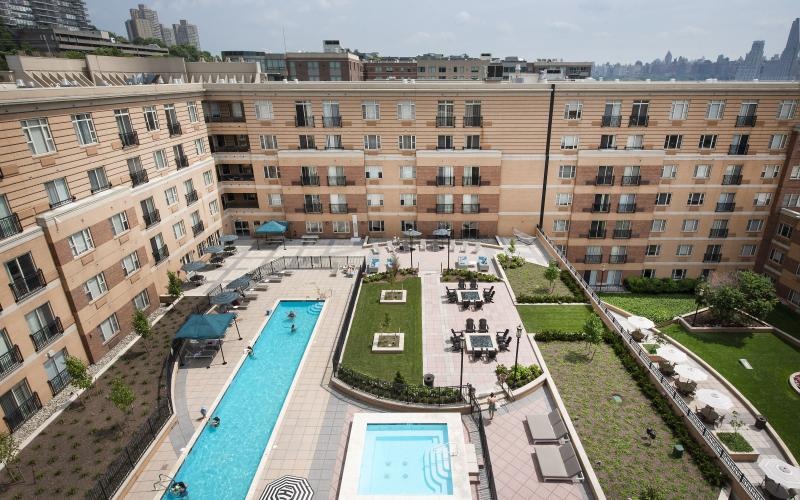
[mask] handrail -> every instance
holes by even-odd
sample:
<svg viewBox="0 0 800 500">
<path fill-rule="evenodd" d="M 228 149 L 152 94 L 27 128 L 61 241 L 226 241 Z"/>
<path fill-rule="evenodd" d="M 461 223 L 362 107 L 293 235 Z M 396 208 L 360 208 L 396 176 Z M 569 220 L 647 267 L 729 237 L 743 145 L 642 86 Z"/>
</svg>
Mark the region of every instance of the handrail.
<svg viewBox="0 0 800 500">
<path fill-rule="evenodd" d="M 472 410 L 470 415 L 478 428 L 479 435 L 484 463 L 484 470 L 486 474 L 491 500 L 497 500 L 498 496 L 494 479 L 491 461 L 488 446 L 488 441 L 486 437 L 481 408 L 475 396 L 475 390 L 470 384 L 468 390 L 469 400 Z"/>
<path fill-rule="evenodd" d="M 658 365 L 652 362 L 648 354 L 619 322 L 595 291 L 591 289 L 582 277 L 567 259 L 565 254 L 557 249 L 552 241 L 538 226 L 536 230 L 542 241 L 546 242 L 553 254 L 557 255 L 566 268 L 593 303 L 598 307 L 613 326 L 613 330 L 626 342 L 635 355 L 634 357 L 655 379 L 671 402 L 679 408 L 691 425 L 699 434 L 723 464 L 732 478 L 739 483 L 745 492 L 754 500 L 764 500 L 764 496 L 760 492 L 749 480 L 726 451 L 713 432 L 709 432 L 707 428 L 682 398 L 676 388 L 671 386 L 668 379 L 660 371 Z"/>
</svg>

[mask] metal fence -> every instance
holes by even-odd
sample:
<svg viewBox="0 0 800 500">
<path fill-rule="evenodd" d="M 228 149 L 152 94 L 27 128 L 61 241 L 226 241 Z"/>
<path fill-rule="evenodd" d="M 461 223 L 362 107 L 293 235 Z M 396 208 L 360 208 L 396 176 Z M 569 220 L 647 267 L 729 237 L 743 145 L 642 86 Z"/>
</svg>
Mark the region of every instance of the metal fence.
<svg viewBox="0 0 800 500">
<path fill-rule="evenodd" d="M 640 364 L 653 375 L 664 392 L 673 403 L 686 417 L 690 424 L 702 437 L 705 442 L 713 451 L 723 464 L 732 478 L 739 483 L 745 492 L 752 498 L 756 500 L 761 500 L 765 498 L 756 486 L 752 484 L 726 451 L 713 432 L 709 431 L 702 421 L 686 403 L 675 388 L 670 385 L 669 380 L 661 374 L 658 365 L 652 362 L 648 354 L 619 322 L 602 300 L 590 287 L 567 259 L 565 253 L 559 251 L 549 237 L 537 227 L 537 232 L 541 238 L 559 258 L 590 299 L 603 313 L 613 326 L 614 331 L 626 342 Z"/>
<path fill-rule="evenodd" d="M 478 428 L 483 458 L 485 472 L 487 477 L 488 487 L 491 499 L 495 500 L 498 498 L 493 475 L 492 467 L 482 414 L 480 406 L 475 397 L 475 392 L 470 384 L 468 392 L 470 405 L 472 409 L 471 413 L 471 417 Z"/>
</svg>

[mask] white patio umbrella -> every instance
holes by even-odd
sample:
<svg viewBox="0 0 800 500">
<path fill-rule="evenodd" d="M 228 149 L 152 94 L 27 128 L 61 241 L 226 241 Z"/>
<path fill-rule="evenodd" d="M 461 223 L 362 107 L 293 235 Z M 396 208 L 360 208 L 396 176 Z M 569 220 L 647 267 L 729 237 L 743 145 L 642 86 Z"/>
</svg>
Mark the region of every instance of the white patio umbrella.
<svg viewBox="0 0 800 500">
<path fill-rule="evenodd" d="M 641 316 L 630 316 L 626 318 L 629 324 L 635 329 L 650 329 L 655 327 L 655 323 L 651 320 L 645 317 Z"/>
<path fill-rule="evenodd" d="M 695 398 L 699 401 L 715 409 L 722 410 L 730 410 L 733 406 L 733 401 L 727 396 L 719 391 L 712 389 L 701 389 L 696 392 Z"/>
<path fill-rule="evenodd" d="M 708 377 L 707 373 L 699 368 L 691 365 L 685 364 L 677 364 L 674 369 L 675 373 L 681 378 L 697 382 L 705 381 Z"/>
<path fill-rule="evenodd" d="M 758 465 L 766 476 L 787 489 L 792 488 L 796 489 L 800 487 L 800 468 L 791 465 L 777 458 L 760 459 Z"/>
<path fill-rule="evenodd" d="M 682 351 L 671 345 L 665 345 L 660 347 L 656 350 L 656 354 L 665 360 L 672 363 L 681 363 L 687 360 L 687 355 Z"/>
</svg>

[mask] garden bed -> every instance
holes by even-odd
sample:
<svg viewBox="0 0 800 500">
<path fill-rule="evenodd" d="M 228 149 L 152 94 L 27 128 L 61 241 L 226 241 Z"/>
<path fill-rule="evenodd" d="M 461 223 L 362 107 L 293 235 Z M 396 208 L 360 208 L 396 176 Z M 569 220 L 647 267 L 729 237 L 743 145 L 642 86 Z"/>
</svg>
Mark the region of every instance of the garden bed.
<svg viewBox="0 0 800 500">
<path fill-rule="evenodd" d="M 531 305 L 517 306 L 517 310 L 522 320 L 527 332 L 538 333 L 546 331 L 577 332 L 581 331 L 585 322 L 594 313 L 589 305 L 547 305 Z"/>
<path fill-rule="evenodd" d="M 584 297 L 578 286 L 566 271 L 562 271 L 557 279 L 553 283 L 552 292 L 550 282 L 543 277 L 547 267 L 527 262 L 520 267 L 503 269 L 513 290 L 518 302 L 523 303 L 562 302 L 586 302 Z"/>
<path fill-rule="evenodd" d="M 717 432 L 716 436 L 732 459 L 738 462 L 757 462 L 760 453 L 755 452 L 753 448 L 750 444 L 741 434 L 732 432 Z"/>
<path fill-rule="evenodd" d="M 371 351 L 374 353 L 401 353 L 404 349 L 404 333 L 400 332 L 394 333 L 376 332 L 373 337 L 373 342 Z"/>
<path fill-rule="evenodd" d="M 664 324 L 671 321 L 674 317 L 694 311 L 696 306 L 694 295 L 684 294 L 660 294 L 656 295 L 628 293 L 621 294 L 607 293 L 599 293 L 603 301 L 620 308 L 632 314 L 645 317 L 653 321 L 658 325 Z"/>
<path fill-rule="evenodd" d="M 720 321 L 712 315 L 708 309 L 704 309 L 699 311 L 696 317 L 693 313 L 683 315 L 680 319 L 683 319 L 682 326 L 688 330 L 710 331 L 749 332 L 763 331 L 766 332 L 772 332 L 771 326 L 754 318 L 742 314 L 736 321 Z"/>
<path fill-rule="evenodd" d="M 384 304 L 402 304 L 406 302 L 407 292 L 406 290 L 399 290 L 388 289 L 384 290 L 381 290 L 380 297 L 380 302 Z"/>
<path fill-rule="evenodd" d="M 449 269 L 442 272 L 440 279 L 440 282 L 456 282 L 461 279 L 468 280 L 475 280 L 481 282 L 496 282 L 501 281 L 500 278 L 492 274 L 460 269 Z"/>
</svg>

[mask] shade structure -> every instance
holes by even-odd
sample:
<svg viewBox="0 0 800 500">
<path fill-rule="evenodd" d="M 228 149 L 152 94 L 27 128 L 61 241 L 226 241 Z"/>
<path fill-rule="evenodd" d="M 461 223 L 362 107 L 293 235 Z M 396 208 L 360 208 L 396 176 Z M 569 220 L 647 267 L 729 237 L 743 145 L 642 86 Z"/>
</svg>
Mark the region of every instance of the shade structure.
<svg viewBox="0 0 800 500">
<path fill-rule="evenodd" d="M 432 233 L 433 236 L 440 237 L 449 237 L 451 233 L 451 229 L 441 228 L 437 228 L 439 229 L 435 229 Z"/>
<path fill-rule="evenodd" d="M 712 407 L 712 408 L 720 410 L 730 410 L 733 406 L 733 401 L 726 395 L 717 390 L 711 389 L 701 389 L 696 392 L 695 398 L 702 403 Z"/>
<path fill-rule="evenodd" d="M 630 316 L 626 318 L 628 322 L 633 328 L 638 329 L 650 329 L 655 327 L 655 323 L 651 320 L 645 317 L 641 316 Z"/>
<path fill-rule="evenodd" d="M 223 314 L 211 314 L 207 315 L 195 314 L 191 314 L 175 335 L 175 339 L 189 339 L 202 340 L 223 338 L 228 328 L 235 318 L 234 314 L 228 313 Z"/>
<path fill-rule="evenodd" d="M 237 290 L 248 287 L 251 284 L 252 280 L 249 276 L 242 276 L 231 281 L 225 288 L 231 290 Z"/>
<path fill-rule="evenodd" d="M 777 458 L 766 458 L 758 461 L 759 466 L 766 476 L 787 489 L 791 488 L 796 489 L 800 488 L 800 468 L 791 465 Z"/>
<path fill-rule="evenodd" d="M 220 237 L 220 241 L 224 243 L 230 243 L 235 241 L 239 239 L 238 235 L 234 235 L 228 234 L 229 235 L 224 235 Z"/>
<path fill-rule="evenodd" d="M 223 246 L 219 245 L 211 245 L 209 246 L 208 246 L 204 249 L 204 253 L 208 253 L 215 254 L 224 253 L 225 251 Z"/>
<path fill-rule="evenodd" d="M 278 479 L 267 485 L 259 500 L 311 500 L 314 494 L 307 479 L 295 476 L 287 475 Z"/>
<path fill-rule="evenodd" d="M 271 220 L 262 224 L 255 230 L 255 234 L 282 234 L 287 231 L 288 223 L 280 221 Z"/>
<path fill-rule="evenodd" d="M 416 230 L 412 229 L 408 229 L 408 230 L 403 231 L 403 234 L 411 238 L 415 238 L 420 236 L 423 234 L 422 233 Z"/>
<path fill-rule="evenodd" d="M 181 269 L 186 272 L 195 272 L 205 268 L 207 264 L 201 261 L 192 261 L 182 265 Z"/>
<path fill-rule="evenodd" d="M 214 296 L 210 300 L 211 304 L 218 305 L 224 305 L 229 304 L 241 298 L 241 295 L 237 292 L 231 291 L 229 292 L 223 292 Z"/>
<path fill-rule="evenodd" d="M 682 351 L 671 345 L 665 345 L 660 347 L 656 350 L 656 354 L 660 357 L 669 362 L 674 363 L 681 363 L 687 360 L 687 355 Z"/>
<path fill-rule="evenodd" d="M 679 364 L 674 367 L 675 373 L 681 378 L 692 381 L 699 382 L 704 381 L 708 379 L 708 374 L 700 368 L 691 365 L 683 364 Z"/>
</svg>

